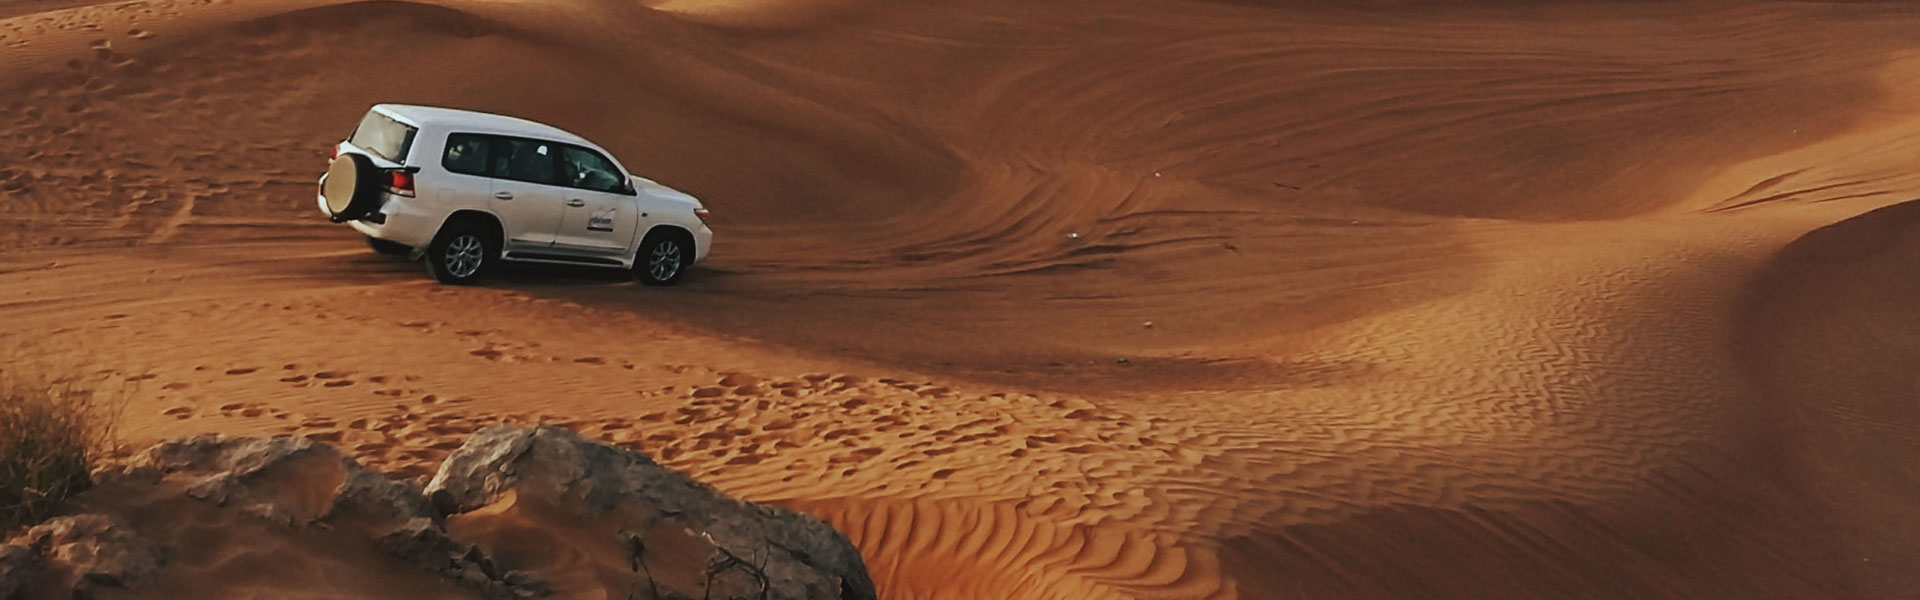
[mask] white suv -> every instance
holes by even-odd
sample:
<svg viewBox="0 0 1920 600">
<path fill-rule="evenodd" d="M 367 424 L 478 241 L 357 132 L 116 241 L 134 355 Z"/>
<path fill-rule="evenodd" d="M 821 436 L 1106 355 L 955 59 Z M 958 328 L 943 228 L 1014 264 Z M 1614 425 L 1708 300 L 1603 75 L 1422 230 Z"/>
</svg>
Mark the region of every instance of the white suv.
<svg viewBox="0 0 1920 600">
<path fill-rule="evenodd" d="M 335 222 L 345 222 L 363 234 L 376 252 L 424 257 L 430 275 L 444 284 L 474 283 L 498 260 L 627 268 L 640 283 L 669 286 L 709 253 L 712 233 L 707 224 L 708 211 L 694 197 L 630 173 L 601 147 L 561 129 L 513 117 L 444 108 L 383 104 L 372 107 L 349 137 L 335 147 L 328 171 L 319 179 L 319 206 Z"/>
</svg>

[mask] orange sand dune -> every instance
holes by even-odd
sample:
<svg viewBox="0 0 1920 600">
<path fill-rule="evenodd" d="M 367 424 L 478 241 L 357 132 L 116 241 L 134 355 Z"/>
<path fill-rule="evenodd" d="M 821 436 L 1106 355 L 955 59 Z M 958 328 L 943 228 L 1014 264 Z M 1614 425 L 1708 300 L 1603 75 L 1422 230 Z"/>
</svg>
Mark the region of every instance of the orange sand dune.
<svg viewBox="0 0 1920 600">
<path fill-rule="evenodd" d="M 1920 193 L 1920 13 L 1902 2 L 960 2 L 742 1 L 393 2 L 168 0 L 98 4 L 33 1 L 0 7 L 0 282 L 0 342 L 135 388 L 126 429 L 138 441 L 197 432 L 286 433 L 334 441 L 377 469 L 418 477 L 482 423 L 546 421 L 633 447 L 734 494 L 817 513 L 853 537 L 887 598 L 1904 598 L 1920 587 L 1916 445 L 1914 204 Z M 518 268 L 483 288 L 435 287 L 415 265 L 378 257 L 315 212 L 311 195 L 327 149 L 370 103 L 445 104 L 543 119 L 599 140 L 646 175 L 701 196 L 717 213 L 714 259 L 676 289 L 641 289 L 615 274 Z"/>
<path fill-rule="evenodd" d="M 1920 424 L 1911 412 L 1920 377 L 1913 367 L 1920 346 L 1908 333 L 1920 327 L 1910 301 L 1916 291 L 1915 264 L 1920 252 L 1920 203 L 1909 202 L 1877 210 L 1812 232 L 1782 249 L 1761 273 L 1749 294 L 1740 340 L 1746 368 L 1759 388 L 1760 410 L 1774 439 L 1775 466 L 1832 525 L 1845 553 L 1862 557 L 1863 582 L 1876 596 L 1895 597 L 1920 588 L 1920 575 L 1908 567 L 1920 559 L 1920 544 L 1902 532 L 1900 525 L 1920 520 L 1920 504 L 1913 503 L 1920 479 L 1905 465 L 1920 447 Z"/>
</svg>

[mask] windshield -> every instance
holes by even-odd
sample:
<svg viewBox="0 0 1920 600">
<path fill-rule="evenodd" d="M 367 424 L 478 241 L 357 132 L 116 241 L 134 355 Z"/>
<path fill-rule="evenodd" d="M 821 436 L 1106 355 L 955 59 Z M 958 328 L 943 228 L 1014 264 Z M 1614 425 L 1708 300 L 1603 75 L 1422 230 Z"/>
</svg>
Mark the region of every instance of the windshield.
<svg viewBox="0 0 1920 600">
<path fill-rule="evenodd" d="M 416 128 L 397 121 L 379 112 L 370 111 L 365 116 L 349 139 L 350 143 L 370 153 L 396 163 L 405 163 L 412 142 L 417 132 Z"/>
</svg>

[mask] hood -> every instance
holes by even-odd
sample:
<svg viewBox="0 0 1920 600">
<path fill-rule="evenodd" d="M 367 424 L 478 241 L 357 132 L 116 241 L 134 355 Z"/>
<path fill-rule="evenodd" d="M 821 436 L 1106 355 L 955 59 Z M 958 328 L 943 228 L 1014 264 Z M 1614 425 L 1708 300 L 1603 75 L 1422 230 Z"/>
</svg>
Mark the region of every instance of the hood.
<svg viewBox="0 0 1920 600">
<path fill-rule="evenodd" d="M 683 203 L 694 208 L 702 208 L 701 202 L 693 196 L 644 177 L 633 175 L 631 179 L 637 192 L 658 199 Z"/>
</svg>

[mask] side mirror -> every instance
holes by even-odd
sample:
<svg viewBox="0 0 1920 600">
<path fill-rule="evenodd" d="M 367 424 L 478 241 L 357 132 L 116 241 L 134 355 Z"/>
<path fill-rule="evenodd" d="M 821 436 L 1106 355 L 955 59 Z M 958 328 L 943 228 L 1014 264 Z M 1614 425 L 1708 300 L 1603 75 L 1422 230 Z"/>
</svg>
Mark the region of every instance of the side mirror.
<svg viewBox="0 0 1920 600">
<path fill-rule="evenodd" d="M 637 195 L 637 190 L 631 178 L 629 178 L 622 182 L 622 193 L 629 195 Z"/>
</svg>

